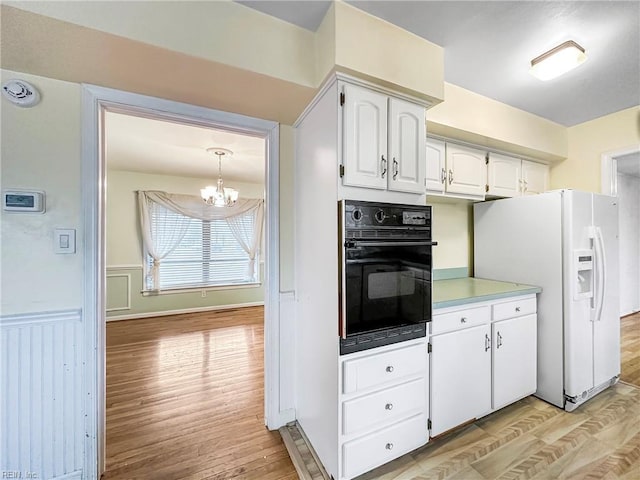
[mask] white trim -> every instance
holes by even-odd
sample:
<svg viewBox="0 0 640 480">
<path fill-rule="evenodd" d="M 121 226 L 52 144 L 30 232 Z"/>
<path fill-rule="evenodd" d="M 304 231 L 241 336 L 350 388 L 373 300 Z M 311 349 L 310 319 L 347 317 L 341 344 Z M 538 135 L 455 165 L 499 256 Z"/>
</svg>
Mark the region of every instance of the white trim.
<svg viewBox="0 0 640 480">
<path fill-rule="evenodd" d="M 235 290 L 251 288 L 258 288 L 262 286 L 262 282 L 257 282 L 253 283 L 233 284 L 228 285 L 195 287 L 175 288 L 170 288 L 163 290 L 141 290 L 140 292 L 143 297 L 149 297 L 165 295 L 171 295 L 187 293 L 195 293 L 205 291 L 214 291 Z"/>
<path fill-rule="evenodd" d="M 53 477 L 51 480 L 83 480 L 82 471 L 78 470 L 80 471 L 75 471 L 71 473 L 66 474 L 62 476 Z"/>
<path fill-rule="evenodd" d="M 22 314 L 4 315 L 0 315 L 0 326 L 5 327 L 12 327 L 20 325 L 29 324 L 29 325 L 47 323 L 57 323 L 73 321 L 82 322 L 82 311 L 79 309 L 74 309 L 72 310 L 63 310 L 43 312 L 27 313 Z"/>
<path fill-rule="evenodd" d="M 84 475 L 86 480 L 97 480 L 104 470 L 105 406 L 105 300 L 104 296 L 105 264 L 105 176 L 102 146 L 104 115 L 105 110 L 150 118 L 160 118 L 177 122 L 213 128 L 264 138 L 266 142 L 266 202 L 267 206 L 266 253 L 265 336 L 265 415 L 268 428 L 277 429 L 280 425 L 278 386 L 279 376 L 278 369 L 279 345 L 278 341 L 279 233 L 279 125 L 275 122 L 118 90 L 82 84 L 82 192 L 84 235 L 84 297 L 83 302 L 85 314 L 85 377 L 84 381 L 86 430 L 85 441 Z"/>
<path fill-rule="evenodd" d="M 125 306 L 121 307 L 105 308 L 106 312 L 129 310 L 131 309 L 131 274 L 125 273 L 116 273 L 114 274 L 107 274 L 105 278 L 112 278 L 123 277 L 127 279 L 126 287 L 127 291 L 127 300 Z M 107 286 L 105 282 L 105 288 Z M 106 307 L 106 301 L 104 306 Z"/>
<path fill-rule="evenodd" d="M 634 145 L 628 147 L 613 151 L 603 153 L 601 156 L 601 193 L 614 196 L 617 196 L 617 162 L 616 157 L 622 156 L 638 152 L 640 152 L 640 145 Z"/>
<path fill-rule="evenodd" d="M 126 270 L 139 269 L 143 269 L 143 265 L 139 264 L 120 264 L 116 265 L 107 265 L 106 268 L 107 271 L 112 270 Z"/>
<path fill-rule="evenodd" d="M 106 317 L 107 322 L 126 320 L 148 318 L 173 315 L 211 311 L 227 310 L 248 307 L 262 306 L 265 302 L 259 301 L 257 302 L 250 302 L 238 304 L 216 305 L 213 306 L 199 307 L 171 310 L 156 312 L 148 312 L 135 314 L 115 315 Z"/>
</svg>

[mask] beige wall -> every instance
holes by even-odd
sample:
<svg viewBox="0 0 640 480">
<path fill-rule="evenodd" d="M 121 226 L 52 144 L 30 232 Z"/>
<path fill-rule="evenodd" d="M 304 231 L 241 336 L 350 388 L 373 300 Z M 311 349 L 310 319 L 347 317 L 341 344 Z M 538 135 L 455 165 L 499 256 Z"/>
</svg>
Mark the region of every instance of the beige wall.
<svg viewBox="0 0 640 480">
<path fill-rule="evenodd" d="M 451 200 L 428 196 L 427 204 L 432 206 L 432 215 L 433 219 L 432 238 L 439 244 L 433 248 L 433 269 L 467 268 L 471 273 L 473 264 L 472 254 L 473 248 L 473 236 L 472 203 L 464 200 Z"/>
<path fill-rule="evenodd" d="M 143 288 L 143 253 L 138 213 L 136 190 L 158 190 L 174 193 L 198 195 L 206 179 L 113 170 L 107 170 L 106 245 L 107 285 L 107 308 L 126 305 L 126 293 L 130 294 L 131 304 L 129 309 L 108 312 L 107 316 L 146 314 L 154 312 L 172 311 L 213 306 L 233 305 L 260 302 L 264 299 L 264 286 L 251 287 L 216 289 L 191 292 L 168 293 L 161 295 L 143 296 L 141 292 Z M 230 185 L 238 190 L 243 198 L 264 198 L 264 184 L 248 184 L 233 181 Z M 130 276 L 129 293 L 122 287 L 125 274 Z"/>
<path fill-rule="evenodd" d="M 210 1 L 165 1 L 161 2 L 111 1 L 82 2 L 74 1 L 37 1 L 3 2 L 8 5 L 53 18 L 186 54 L 256 72 L 307 86 L 315 86 L 314 45 L 314 33 L 229 0 Z"/>
<path fill-rule="evenodd" d="M 18 108 L 2 99 L 1 122 L 1 186 L 3 190 L 12 188 L 43 190 L 46 195 L 46 214 L 33 214 L 0 212 L 1 234 L 1 285 L 0 313 L 4 315 L 63 309 L 80 308 L 82 303 L 83 242 L 80 167 L 81 163 L 80 112 L 80 85 L 2 70 L 2 81 L 18 77 L 37 85 L 42 94 L 42 102 L 34 108 Z M 54 254 L 54 228 L 76 228 L 76 254 Z"/>
<path fill-rule="evenodd" d="M 568 158 L 563 162 L 553 166 L 551 173 L 551 187 L 555 189 L 562 188 L 569 188 L 594 192 L 601 192 L 601 158 L 602 154 L 631 147 L 640 148 L 640 107 L 633 107 L 568 128 Z"/>
<path fill-rule="evenodd" d="M 427 111 L 427 131 L 431 133 L 474 143 L 478 145 L 554 162 L 563 160 L 567 155 L 567 129 L 563 126 L 537 116 L 448 83 L 445 83 L 445 101 Z"/>
</svg>

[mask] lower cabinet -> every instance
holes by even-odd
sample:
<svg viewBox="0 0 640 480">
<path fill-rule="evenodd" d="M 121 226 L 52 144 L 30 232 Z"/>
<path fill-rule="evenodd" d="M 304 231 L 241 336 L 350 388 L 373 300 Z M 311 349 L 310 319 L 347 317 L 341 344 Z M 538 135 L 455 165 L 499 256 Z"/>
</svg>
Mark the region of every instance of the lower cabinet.
<svg viewBox="0 0 640 480">
<path fill-rule="evenodd" d="M 465 423 L 488 414 L 535 392 L 536 388 L 537 330 L 536 299 L 534 294 L 492 302 L 479 302 L 462 308 L 454 307 L 434 311 L 430 341 L 431 348 L 430 363 L 431 391 L 430 414 L 431 427 L 430 436 L 434 437 Z"/>
<path fill-rule="evenodd" d="M 340 479 L 347 480 L 373 469 L 425 444 L 428 440 L 429 386 L 427 344 L 426 338 L 415 340 L 341 356 L 340 435 Z"/>
<path fill-rule="evenodd" d="M 431 401 L 431 436 L 435 436 L 475 418 L 489 410 L 491 406 L 491 383 L 486 381 L 491 375 L 491 350 L 482 345 L 488 345 L 490 330 L 488 325 L 481 325 L 431 337 L 432 350 L 431 361 L 431 389 L 433 393 Z"/>
<path fill-rule="evenodd" d="M 513 318 L 492 323 L 493 367 L 492 409 L 498 409 L 536 391 L 537 386 L 536 362 L 537 348 L 536 336 L 537 332 L 537 322 L 536 314 Z"/>
</svg>

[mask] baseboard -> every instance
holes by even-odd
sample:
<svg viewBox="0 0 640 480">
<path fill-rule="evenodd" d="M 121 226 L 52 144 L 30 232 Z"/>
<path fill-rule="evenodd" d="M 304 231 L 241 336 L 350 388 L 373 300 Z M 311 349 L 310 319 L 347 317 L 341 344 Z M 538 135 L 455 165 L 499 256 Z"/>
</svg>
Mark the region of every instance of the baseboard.
<svg viewBox="0 0 640 480">
<path fill-rule="evenodd" d="M 149 312 L 134 314 L 118 315 L 105 317 L 107 322 L 114 321 L 137 319 L 191 313 L 197 313 L 210 311 L 234 309 L 246 307 L 261 306 L 265 305 L 263 301 L 257 302 L 250 302 L 239 304 L 217 305 L 214 306 L 198 307 L 156 312 Z"/>
</svg>

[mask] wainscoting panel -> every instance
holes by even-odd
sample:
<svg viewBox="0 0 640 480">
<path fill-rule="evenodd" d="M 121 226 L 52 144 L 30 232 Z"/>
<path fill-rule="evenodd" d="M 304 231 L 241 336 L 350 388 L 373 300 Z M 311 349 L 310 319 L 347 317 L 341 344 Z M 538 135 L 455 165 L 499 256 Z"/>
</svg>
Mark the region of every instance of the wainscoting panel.
<svg viewBox="0 0 640 480">
<path fill-rule="evenodd" d="M 5 316 L 0 317 L 0 388 L 2 392 L 0 410 L 0 472 L 21 472 L 21 478 L 53 479 L 58 478 L 80 478 L 83 462 L 83 442 L 84 438 L 82 380 L 82 318 L 80 310 L 63 311 Z"/>
</svg>

